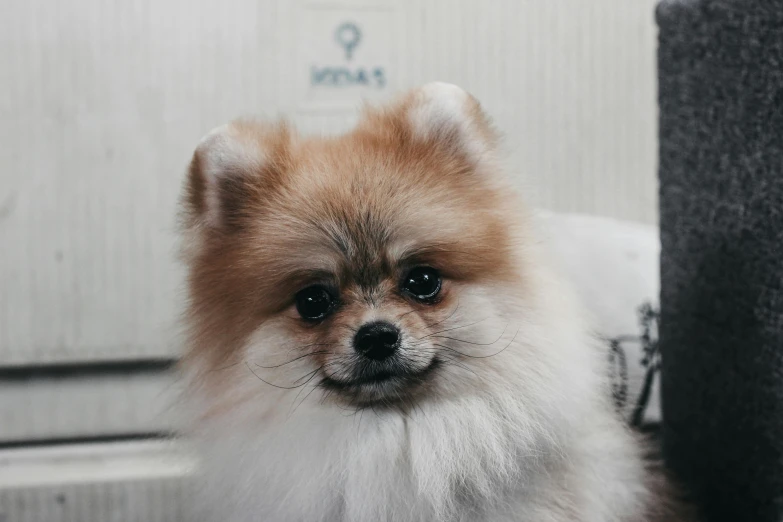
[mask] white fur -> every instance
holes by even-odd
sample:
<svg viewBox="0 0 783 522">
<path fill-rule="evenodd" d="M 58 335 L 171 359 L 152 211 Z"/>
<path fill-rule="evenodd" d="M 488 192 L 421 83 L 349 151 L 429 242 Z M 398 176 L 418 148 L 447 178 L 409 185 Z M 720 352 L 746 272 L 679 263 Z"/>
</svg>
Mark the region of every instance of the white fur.
<svg viewBox="0 0 783 522">
<path fill-rule="evenodd" d="M 457 126 L 462 125 L 467 121 L 467 112 L 469 96 L 466 92 L 456 85 L 440 82 L 433 82 L 420 88 L 417 94 L 417 101 L 410 114 L 412 125 L 414 132 L 425 137 L 430 132 L 433 125 L 446 123 Z"/>
<path fill-rule="evenodd" d="M 479 161 L 488 151 L 488 147 L 472 119 L 470 111 L 470 104 L 475 102 L 468 93 L 458 86 L 442 82 L 433 82 L 423 86 L 416 92 L 413 106 L 410 111 L 409 116 L 414 134 L 424 139 L 428 139 L 445 127 L 457 130 L 461 139 L 463 148 L 474 161 Z"/>
<path fill-rule="evenodd" d="M 205 177 L 206 185 L 206 208 L 205 219 L 208 224 L 214 226 L 219 225 L 219 218 L 221 214 L 219 195 L 219 181 L 232 173 L 260 168 L 266 159 L 261 145 L 252 135 L 237 129 L 236 124 L 230 123 L 215 128 L 202 138 L 195 151 L 202 163 L 202 172 Z"/>
<path fill-rule="evenodd" d="M 498 355 L 480 359 L 463 358 L 460 366 L 447 366 L 436 378 L 437 388 L 405 415 L 395 411 L 363 410 L 355 413 L 321 400 L 321 390 L 308 385 L 292 390 L 274 389 L 258 379 L 285 386 L 314 368 L 306 359 L 273 370 L 261 370 L 255 365 L 272 366 L 288 360 L 291 345 L 282 326 L 272 321 L 263 325 L 248 345 L 244 364 L 226 371 L 223 397 L 193 394 L 197 409 L 229 397 L 243 399 L 220 419 L 200 423 L 194 431 L 203 451 L 205 477 L 192 520 L 216 521 L 337 522 L 397 521 L 414 522 L 591 521 L 600 522 L 640 520 L 639 514 L 648 500 L 640 459 L 634 441 L 613 413 L 604 379 L 604 353 L 593 346 L 568 291 L 543 269 L 529 276 L 535 283 L 529 295 L 517 296 L 497 287 L 466 290 L 461 296 L 460 310 L 442 327 L 449 328 L 481 321 L 459 331 L 462 339 L 487 343 L 501 336 L 493 347 L 456 345 L 464 354 L 483 355 L 494 349 Z"/>
</svg>

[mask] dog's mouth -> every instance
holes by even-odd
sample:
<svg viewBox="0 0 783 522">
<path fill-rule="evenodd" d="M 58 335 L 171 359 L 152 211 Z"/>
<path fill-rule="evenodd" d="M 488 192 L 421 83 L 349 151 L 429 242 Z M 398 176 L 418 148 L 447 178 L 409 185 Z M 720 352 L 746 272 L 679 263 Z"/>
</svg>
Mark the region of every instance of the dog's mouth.
<svg viewBox="0 0 783 522">
<path fill-rule="evenodd" d="M 355 377 L 346 380 L 333 378 L 326 375 L 321 379 L 321 386 L 327 390 L 332 391 L 358 406 L 368 406 L 378 403 L 390 404 L 411 396 L 418 389 L 425 385 L 441 365 L 441 361 L 436 357 L 423 369 L 413 370 L 403 366 L 362 367 L 355 370 Z"/>
</svg>

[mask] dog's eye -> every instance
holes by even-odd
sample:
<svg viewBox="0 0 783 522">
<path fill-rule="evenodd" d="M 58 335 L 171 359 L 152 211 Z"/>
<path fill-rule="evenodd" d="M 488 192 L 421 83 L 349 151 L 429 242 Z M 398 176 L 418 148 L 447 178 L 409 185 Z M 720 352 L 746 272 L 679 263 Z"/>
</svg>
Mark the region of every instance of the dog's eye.
<svg viewBox="0 0 783 522">
<path fill-rule="evenodd" d="M 296 308 L 301 317 L 307 320 L 314 321 L 320 320 L 326 317 L 331 311 L 334 305 L 335 300 L 330 292 L 322 286 L 316 285 L 305 288 L 296 294 Z"/>
<path fill-rule="evenodd" d="M 416 299 L 424 302 L 432 300 L 440 292 L 442 283 L 440 275 L 434 268 L 428 267 L 418 267 L 411 270 L 403 279 L 401 286 L 402 290 Z"/>
</svg>

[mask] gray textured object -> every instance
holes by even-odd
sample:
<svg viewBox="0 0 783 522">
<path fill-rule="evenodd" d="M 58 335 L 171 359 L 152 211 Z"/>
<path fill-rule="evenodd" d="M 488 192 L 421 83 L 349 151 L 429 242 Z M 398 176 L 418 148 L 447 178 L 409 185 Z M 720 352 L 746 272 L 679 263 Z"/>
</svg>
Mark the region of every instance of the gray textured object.
<svg viewBox="0 0 783 522">
<path fill-rule="evenodd" d="M 662 380 L 665 455 L 670 466 L 681 476 L 701 502 L 709 521 L 779 521 L 783 519 L 783 0 L 679 0 L 659 4 L 660 200 L 662 253 L 660 341 L 663 359 Z"/>
</svg>

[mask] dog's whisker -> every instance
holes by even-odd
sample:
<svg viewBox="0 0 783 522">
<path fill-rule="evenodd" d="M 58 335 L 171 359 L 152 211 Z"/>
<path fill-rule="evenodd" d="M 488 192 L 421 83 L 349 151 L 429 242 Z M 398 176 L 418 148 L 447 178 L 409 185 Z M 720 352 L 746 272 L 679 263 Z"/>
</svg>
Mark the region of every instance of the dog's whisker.
<svg viewBox="0 0 783 522">
<path fill-rule="evenodd" d="M 312 356 L 326 354 L 330 354 L 333 352 L 327 351 L 317 351 L 304 354 L 288 361 L 277 365 L 267 366 L 260 365 L 254 362 L 254 366 L 265 369 L 270 369 L 279 368 L 283 366 L 287 365 L 299 360 Z"/>
<path fill-rule="evenodd" d="M 417 311 L 416 309 L 413 309 L 400 315 L 396 318 L 396 321 L 399 321 L 404 317 L 408 315 Z"/>
<path fill-rule="evenodd" d="M 442 359 L 445 365 L 455 366 L 471 373 L 476 377 L 480 379 L 477 373 L 473 370 L 460 361 L 459 362 L 458 356 L 449 354 L 448 356 L 442 356 Z"/>
<path fill-rule="evenodd" d="M 500 341 L 505 334 L 507 330 L 509 323 L 507 323 L 500 335 L 495 340 L 490 343 L 479 343 L 465 340 L 448 336 L 434 335 L 429 336 L 438 339 L 446 339 L 458 342 L 479 346 L 490 346 L 495 344 Z"/>
<path fill-rule="evenodd" d="M 279 389 L 289 390 L 298 388 L 309 382 L 309 380 L 301 384 L 292 386 L 283 386 L 277 385 L 265 380 L 256 373 L 250 366 L 246 361 L 245 364 L 246 368 L 259 380 L 264 383 Z M 293 382 L 296 382 L 308 376 L 312 379 L 317 373 L 318 369 L 310 372 L 303 377 Z"/>
<path fill-rule="evenodd" d="M 445 318 L 439 321 L 426 325 L 430 328 L 447 321 L 453 317 L 455 313 L 456 313 L 460 306 L 460 300 L 458 300 L 456 305 L 453 311 Z"/>
<path fill-rule="evenodd" d="M 245 364 L 246 367 L 258 380 L 276 388 L 286 390 L 290 390 L 300 388 L 308 383 L 321 371 L 332 363 L 327 363 L 304 375 L 294 381 L 292 386 L 285 386 L 277 385 L 266 380 L 259 376 L 257 372 L 254 371 L 246 361 Z M 296 383 L 304 379 L 307 379 L 303 382 L 297 385 Z"/>
<path fill-rule="evenodd" d="M 519 332 L 520 328 L 518 328 L 511 340 L 500 350 L 496 352 L 491 354 L 478 356 L 466 354 L 448 346 L 440 344 L 434 344 L 434 345 L 456 353 L 462 356 L 475 359 L 482 359 L 496 356 L 503 352 L 511 346 Z M 478 344 L 476 343 L 470 343 L 473 344 Z M 484 346 L 489 346 L 487 345 L 481 345 Z"/>
<path fill-rule="evenodd" d="M 299 403 L 299 404 L 294 407 L 292 411 L 290 411 L 286 418 L 291 418 L 296 411 L 307 399 L 318 387 L 317 385 L 313 385 L 311 390 L 307 393 Z M 296 400 L 301 393 L 301 389 L 300 391 L 297 395 L 292 404 L 296 404 Z"/>
<path fill-rule="evenodd" d="M 490 318 L 484 318 L 484 319 L 471 323 L 464 325 L 454 327 L 445 329 L 435 332 L 429 334 L 419 338 L 416 338 L 416 340 L 420 341 L 441 333 L 445 333 L 446 332 L 465 328 L 479 324 L 489 319 Z"/>
</svg>

